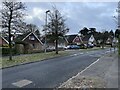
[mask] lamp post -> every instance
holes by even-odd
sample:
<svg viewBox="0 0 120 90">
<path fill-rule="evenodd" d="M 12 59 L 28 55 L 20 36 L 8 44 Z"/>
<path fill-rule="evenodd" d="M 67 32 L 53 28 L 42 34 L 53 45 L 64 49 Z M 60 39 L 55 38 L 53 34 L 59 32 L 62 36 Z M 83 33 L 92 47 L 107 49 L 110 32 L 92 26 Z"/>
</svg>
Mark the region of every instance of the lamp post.
<svg viewBox="0 0 120 90">
<path fill-rule="evenodd" d="M 49 10 L 48 10 L 44 13 L 46 13 L 45 26 L 45 52 L 46 54 L 47 44 L 46 36 L 47 30 L 47 13 L 51 11 Z"/>
</svg>

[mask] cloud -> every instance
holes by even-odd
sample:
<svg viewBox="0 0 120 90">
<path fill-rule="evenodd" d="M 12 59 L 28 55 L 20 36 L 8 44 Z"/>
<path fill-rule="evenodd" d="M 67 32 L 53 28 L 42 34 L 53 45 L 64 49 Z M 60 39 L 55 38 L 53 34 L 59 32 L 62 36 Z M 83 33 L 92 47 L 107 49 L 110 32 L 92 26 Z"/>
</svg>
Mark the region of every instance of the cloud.
<svg viewBox="0 0 120 90">
<path fill-rule="evenodd" d="M 117 3 L 115 2 L 97 2 L 46 2 L 48 3 L 40 2 L 36 2 L 38 3 L 32 2 L 30 2 L 26 4 L 28 7 L 28 12 L 29 14 L 27 18 L 25 19 L 29 22 L 36 24 L 41 27 L 43 27 L 40 25 L 44 25 L 45 19 L 45 11 L 48 10 L 52 10 L 52 6 L 55 6 L 61 13 L 66 19 L 66 25 L 70 28 L 70 32 L 68 33 L 76 33 L 85 26 L 89 28 L 94 27 L 96 27 L 99 31 L 103 29 L 111 30 L 116 28 L 116 24 L 113 19 L 113 15 L 117 15 L 116 11 L 115 11 L 117 7 Z"/>
<path fill-rule="evenodd" d="M 29 15 L 27 15 L 26 17 L 25 15 L 25 20 L 28 22 L 32 22 L 33 20 L 33 16 Z"/>
<path fill-rule="evenodd" d="M 44 0 L 44 2 L 118 2 L 120 0 Z M 33 2 L 33 0 L 27 0 L 29 1 L 23 0 L 19 0 L 17 1 L 28 2 Z M 43 2 L 43 0 L 34 0 L 34 2 Z"/>
<path fill-rule="evenodd" d="M 33 16 L 38 18 L 39 20 L 44 21 L 45 12 L 46 11 L 40 8 L 33 8 Z"/>
<path fill-rule="evenodd" d="M 37 24 L 41 24 L 40 25 L 45 21 L 45 10 L 38 7 L 33 7 L 32 9 L 27 12 L 27 16 L 25 16 L 25 20 L 27 23 L 31 23 L 39 25 Z M 38 23 L 38 22 L 39 22 L 40 23 Z"/>
</svg>

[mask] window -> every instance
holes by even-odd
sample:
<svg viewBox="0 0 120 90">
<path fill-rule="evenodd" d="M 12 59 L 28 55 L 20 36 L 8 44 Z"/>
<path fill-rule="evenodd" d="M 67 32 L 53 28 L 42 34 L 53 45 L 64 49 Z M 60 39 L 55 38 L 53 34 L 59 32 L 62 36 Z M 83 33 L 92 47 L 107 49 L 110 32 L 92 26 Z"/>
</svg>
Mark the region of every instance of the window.
<svg viewBox="0 0 120 90">
<path fill-rule="evenodd" d="M 29 36 L 29 40 L 35 40 L 35 37 L 33 36 Z"/>
<path fill-rule="evenodd" d="M 33 48 L 35 48 L 35 44 L 32 44 Z"/>
</svg>

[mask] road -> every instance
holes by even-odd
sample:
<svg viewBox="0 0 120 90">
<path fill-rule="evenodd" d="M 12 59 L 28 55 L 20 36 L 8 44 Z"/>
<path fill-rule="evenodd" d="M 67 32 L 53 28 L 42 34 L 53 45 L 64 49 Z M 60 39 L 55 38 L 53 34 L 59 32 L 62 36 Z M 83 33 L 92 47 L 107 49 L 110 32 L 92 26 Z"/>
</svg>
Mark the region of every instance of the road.
<svg viewBox="0 0 120 90">
<path fill-rule="evenodd" d="M 60 57 L 51 59 L 38 62 L 29 64 L 23 65 L 18 66 L 4 69 L 2 71 L 2 87 L 5 88 L 20 88 L 18 87 L 25 88 L 53 88 L 57 87 L 64 82 L 81 71 L 88 66 L 94 62 L 99 58 L 105 54 L 105 53 L 109 53 L 109 50 L 107 49 L 103 49 L 105 50 L 98 50 L 85 52 L 81 52 L 77 50 L 73 51 L 68 51 L 70 52 L 74 52 L 70 54 L 72 55 Z"/>
</svg>

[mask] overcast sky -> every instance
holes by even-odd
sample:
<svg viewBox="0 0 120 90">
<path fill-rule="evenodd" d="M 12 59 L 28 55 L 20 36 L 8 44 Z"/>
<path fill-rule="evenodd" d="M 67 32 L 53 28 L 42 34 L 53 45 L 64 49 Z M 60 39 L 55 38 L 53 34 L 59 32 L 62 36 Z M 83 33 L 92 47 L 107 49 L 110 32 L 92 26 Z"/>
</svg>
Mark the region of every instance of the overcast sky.
<svg viewBox="0 0 120 90">
<path fill-rule="evenodd" d="M 115 30 L 116 26 L 116 22 L 114 21 L 113 16 L 116 15 L 117 2 L 87 2 L 57 2 L 53 3 L 45 2 L 46 3 L 40 2 L 25 2 L 26 6 L 27 6 L 26 11 L 27 9 L 27 17 L 26 15 L 25 19 L 27 23 L 31 23 L 35 24 L 41 28 L 43 27 L 41 26 L 45 24 L 45 13 L 47 10 L 51 10 L 52 12 L 52 7 L 53 5 L 56 6 L 56 7 L 66 19 L 66 24 L 70 29 L 69 33 L 67 34 L 74 34 L 78 33 L 78 31 L 84 27 L 86 27 L 90 28 L 94 27 L 98 30 L 96 31 L 101 31 L 105 29 L 109 31 L 112 29 L 113 30 Z"/>
</svg>

